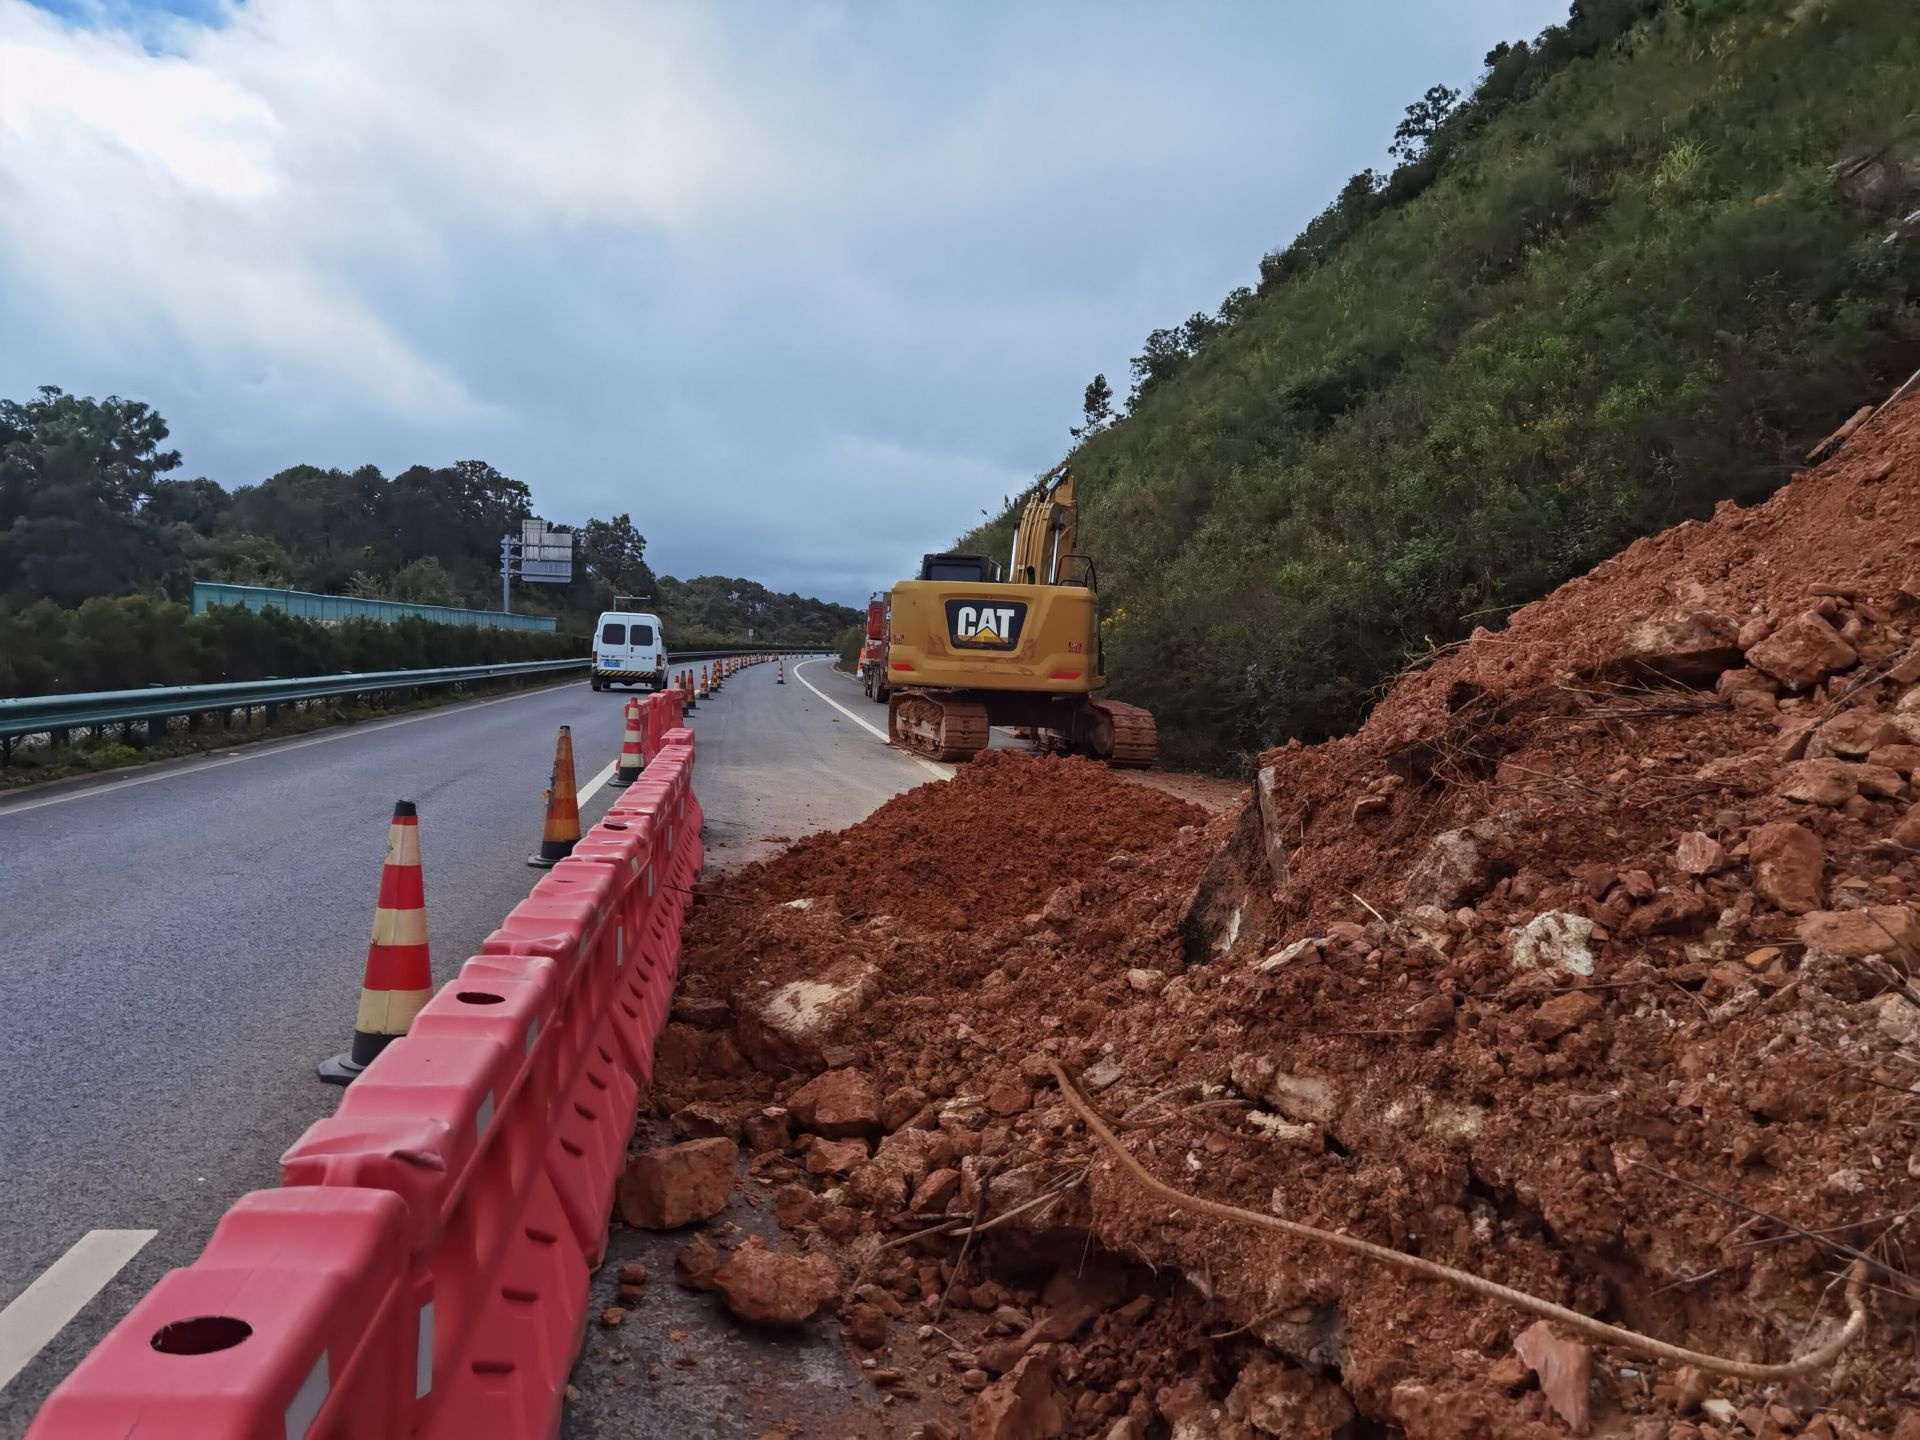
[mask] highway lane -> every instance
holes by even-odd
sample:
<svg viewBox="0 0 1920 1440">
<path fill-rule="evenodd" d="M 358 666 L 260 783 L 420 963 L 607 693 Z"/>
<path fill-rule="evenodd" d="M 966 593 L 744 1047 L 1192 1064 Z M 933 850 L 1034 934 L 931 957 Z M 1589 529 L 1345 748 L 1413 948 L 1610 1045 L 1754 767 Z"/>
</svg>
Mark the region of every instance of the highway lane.
<svg viewBox="0 0 1920 1440">
<path fill-rule="evenodd" d="M 0 808 L 0 1001 L 8 1035 L 0 1059 L 0 1299 L 0 1436 L 20 1433 L 41 1398 L 159 1274 L 196 1256 L 220 1213 L 239 1193 L 275 1183 L 279 1152 L 338 1099 L 311 1067 L 348 1041 L 388 815 L 399 797 L 418 802 L 435 977 L 445 980 L 537 878 L 523 860 L 536 845 L 556 726 L 571 723 L 582 786 L 617 754 L 624 692 L 597 694 L 579 682 L 133 773 L 103 787 L 21 796 Z M 766 838 L 851 823 L 896 791 L 932 778 L 929 766 L 888 750 L 809 690 L 791 668 L 780 686 L 770 664 L 742 672 L 693 716 L 712 864 L 779 847 Z M 4 1381 L 22 1317 L 49 1310 L 39 1292 L 12 1304 L 78 1242 L 93 1248 L 54 1273 L 92 1278 L 130 1249 L 133 1257 L 13 1380 Z M 879 712 L 823 661 L 803 666 L 805 676 Z M 87 1239 L 92 1231 L 149 1231 L 151 1240 Z M 589 824 L 611 797 L 604 788 L 583 809 Z"/>
</svg>

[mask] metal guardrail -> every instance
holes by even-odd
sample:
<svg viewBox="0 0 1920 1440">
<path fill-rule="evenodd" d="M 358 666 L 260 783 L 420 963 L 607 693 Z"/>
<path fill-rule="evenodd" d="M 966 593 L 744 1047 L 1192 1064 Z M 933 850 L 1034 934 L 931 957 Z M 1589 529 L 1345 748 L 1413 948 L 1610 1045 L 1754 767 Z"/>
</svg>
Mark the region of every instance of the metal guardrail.
<svg viewBox="0 0 1920 1440">
<path fill-rule="evenodd" d="M 48 733 L 62 739 L 68 731 L 112 724 L 147 723 L 151 740 L 172 717 L 264 708 L 270 724 L 279 705 L 353 694 L 372 694 L 586 669 L 590 662 L 585 658 L 377 672 L 349 672 L 326 676 L 52 695 L 0 700 L 0 761 L 13 740 L 26 735 Z"/>
<path fill-rule="evenodd" d="M 157 740 L 174 717 L 264 708 L 269 725 L 275 720 L 278 706 L 346 695 L 371 694 L 588 669 L 591 659 L 582 658 L 379 672 L 348 672 L 327 676 L 50 695 L 0 700 L 0 764 L 6 761 L 12 742 L 26 735 L 49 734 L 64 741 L 68 732 L 110 725 L 147 725 L 146 741 Z M 667 652 L 670 665 L 747 654 L 822 654 L 821 647 L 743 647 Z"/>
</svg>

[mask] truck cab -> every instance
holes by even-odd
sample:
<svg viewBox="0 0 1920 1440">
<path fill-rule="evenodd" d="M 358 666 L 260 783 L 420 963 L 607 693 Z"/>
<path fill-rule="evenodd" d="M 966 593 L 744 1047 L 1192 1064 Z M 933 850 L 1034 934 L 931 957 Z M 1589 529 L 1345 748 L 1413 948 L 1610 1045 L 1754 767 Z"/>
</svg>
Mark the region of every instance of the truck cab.
<svg viewBox="0 0 1920 1440">
<path fill-rule="evenodd" d="M 606 611 L 598 617 L 593 641 L 591 686 L 596 692 L 617 684 L 639 686 L 654 691 L 664 690 L 667 680 L 667 647 L 659 616 L 649 612 L 627 611 Z"/>
</svg>

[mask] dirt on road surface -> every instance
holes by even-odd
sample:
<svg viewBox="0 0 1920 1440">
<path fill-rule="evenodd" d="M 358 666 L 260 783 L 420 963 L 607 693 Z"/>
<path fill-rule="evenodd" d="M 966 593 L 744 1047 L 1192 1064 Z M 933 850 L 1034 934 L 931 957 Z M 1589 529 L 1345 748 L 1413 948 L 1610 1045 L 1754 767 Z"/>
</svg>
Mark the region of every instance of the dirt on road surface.
<svg viewBox="0 0 1920 1440">
<path fill-rule="evenodd" d="M 891 1433 L 983 1437 L 1536 1437 L 1585 1432 L 1650 1440 L 1920 1435 L 1916 1216 L 1920 1214 L 1920 806 L 1920 399 L 1878 416 L 1838 457 L 1759 504 L 1652 537 L 1397 683 L 1354 737 L 1266 754 L 1247 805 L 1211 812 L 1089 763 L 992 752 L 845 831 L 816 837 L 716 884 L 689 917 L 682 994 L 648 1103 L 661 1133 L 737 1140 L 747 1163 L 734 1203 L 777 1218 L 776 1254 L 824 1256 L 838 1290 L 809 1333 L 840 1329 Z M 1403 1268 L 1155 1196 L 1095 1141 L 1055 1082 L 1055 1063 L 1078 1076 L 1136 1161 L 1172 1191 L 1361 1238 L 1713 1357 L 1776 1366 L 1855 1336 L 1808 1374 L 1750 1380 L 1653 1356 Z"/>
</svg>

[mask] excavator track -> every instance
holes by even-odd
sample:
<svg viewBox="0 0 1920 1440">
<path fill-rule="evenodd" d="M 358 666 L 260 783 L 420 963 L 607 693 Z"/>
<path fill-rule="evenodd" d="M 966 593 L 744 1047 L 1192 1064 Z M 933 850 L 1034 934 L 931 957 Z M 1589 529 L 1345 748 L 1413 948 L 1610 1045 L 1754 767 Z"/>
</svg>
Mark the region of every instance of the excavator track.
<svg viewBox="0 0 1920 1440">
<path fill-rule="evenodd" d="M 924 694 L 895 695 L 890 707 L 889 728 L 892 743 L 930 759 L 947 762 L 964 762 L 989 744 L 990 730 L 986 708 L 982 704 L 940 700 Z"/>
<path fill-rule="evenodd" d="M 1116 767 L 1141 768 L 1151 766 L 1157 757 L 1157 729 L 1153 716 L 1143 708 L 1115 701 L 1088 700 L 1082 713 L 1091 712 L 1091 723 L 1085 726 L 1093 754 Z"/>
</svg>

